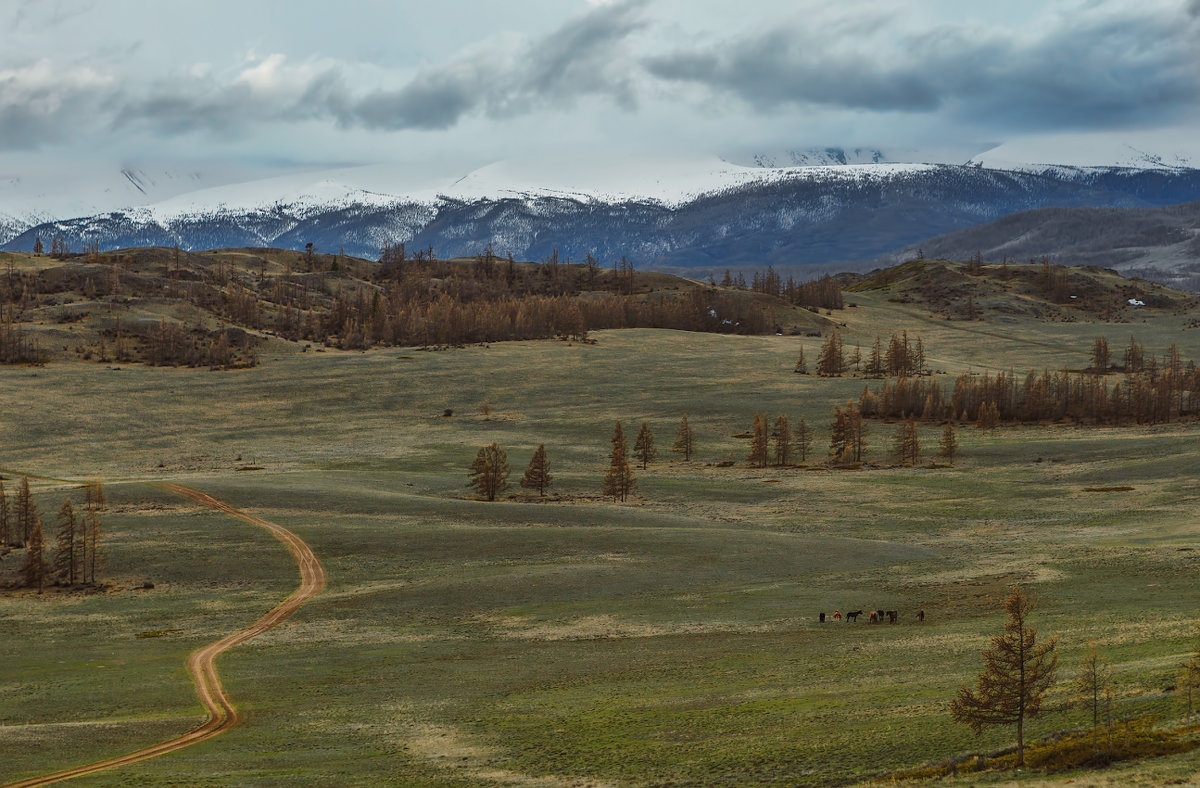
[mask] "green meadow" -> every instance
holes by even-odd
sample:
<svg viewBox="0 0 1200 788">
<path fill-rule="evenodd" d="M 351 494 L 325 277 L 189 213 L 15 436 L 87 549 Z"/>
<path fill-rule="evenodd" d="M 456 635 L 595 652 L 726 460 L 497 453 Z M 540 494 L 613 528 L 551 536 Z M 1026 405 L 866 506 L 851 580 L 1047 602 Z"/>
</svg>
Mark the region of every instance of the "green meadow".
<svg viewBox="0 0 1200 788">
<path fill-rule="evenodd" d="M 895 468 L 888 457 L 896 425 L 870 421 L 867 464 L 855 471 L 825 468 L 831 408 L 861 394 L 863 378 L 824 379 L 791 371 L 801 346 L 813 367 L 820 339 L 788 336 L 740 337 L 645 329 L 594 333 L 595 345 L 536 340 L 439 351 L 306 352 L 280 342 L 263 350 L 258 368 L 227 372 L 74 363 L 0 368 L 0 466 L 9 495 L 27 472 L 48 531 L 63 497 L 83 498 L 76 482 L 100 476 L 111 500 L 104 521 L 111 590 L 102 594 L 4 592 L 0 602 L 0 783 L 135 750 L 195 727 L 203 715 L 183 665 L 189 652 L 249 623 L 291 593 L 299 576 L 288 552 L 265 531 L 169 494 L 154 481 L 187 484 L 297 532 L 328 571 L 328 587 L 282 626 L 229 652 L 217 662 L 224 684 L 246 719 L 239 728 L 184 751 L 72 781 L 80 785 L 618 785 L 833 785 L 889 780 L 893 772 L 1008 747 L 1014 731 L 995 727 L 977 737 L 949 717 L 949 701 L 960 684 L 973 684 L 989 637 L 1003 627 L 1003 599 L 1015 583 L 1037 595 L 1039 635 L 1059 637 L 1060 679 L 1048 711 L 1028 726 L 1031 739 L 1086 727 L 1085 712 L 1066 706 L 1077 663 L 1093 639 L 1116 670 L 1114 714 L 1123 720 L 1155 714 L 1172 727 L 1184 721 L 1172 688 L 1177 666 L 1198 646 L 1200 549 L 1195 517 L 1200 491 L 1200 426 L 1193 423 L 1119 428 L 1036 425 L 958 432 L 961 452 L 951 466 L 935 457 L 939 426 L 921 426 L 923 465 Z M 841 313 L 848 350 L 901 329 L 920 335 L 940 380 L 968 371 L 1084 368 L 1094 336 L 1106 335 L 1117 354 L 1131 335 L 1156 354 L 1175 341 L 1185 358 L 1200 358 L 1200 330 L 1184 328 L 1188 315 L 1153 313 L 1128 324 L 948 321 L 867 292 Z M 1000 772 L 948 779 L 942 784 L 1163 784 L 1200 771 L 1200 750 L 1086 773 Z M 814 455 L 799 467 L 746 468 L 746 439 L 755 412 L 803 417 L 815 432 Z M 630 439 L 647 419 L 660 452 L 624 505 L 599 496 L 615 421 Z M 512 486 L 495 504 L 474 500 L 465 483 L 475 451 L 494 440 L 509 453 Z M 545 442 L 555 483 L 543 501 L 516 486 L 533 450 Z M 819 612 L 898 609 L 897 625 L 818 621 Z M 668 451 L 684 412 L 696 432 L 697 457 L 686 464 Z M 0 576 L 15 578 L 21 551 L 0 558 Z"/>
</svg>

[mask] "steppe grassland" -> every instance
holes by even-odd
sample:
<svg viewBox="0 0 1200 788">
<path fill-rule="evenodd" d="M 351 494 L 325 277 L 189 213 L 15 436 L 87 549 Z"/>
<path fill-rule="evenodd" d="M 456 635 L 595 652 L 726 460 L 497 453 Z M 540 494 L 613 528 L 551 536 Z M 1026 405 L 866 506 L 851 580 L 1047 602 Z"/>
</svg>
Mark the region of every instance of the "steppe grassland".
<svg viewBox="0 0 1200 788">
<path fill-rule="evenodd" d="M 596 346 L 531 341 L 434 353 L 394 349 L 358 354 L 269 351 L 259 369 L 230 373 L 70 364 L 0 370 L 3 401 L 28 403 L 2 422 L 3 468 L 68 480 L 102 475 L 115 505 L 108 521 L 112 577 L 125 589 L 150 579 L 157 588 L 90 597 L 0 598 L 11 653 L 5 658 L 2 778 L 16 778 L 136 748 L 189 727 L 201 714 L 182 666 L 187 652 L 257 617 L 294 587 L 296 568 L 271 536 L 162 492 L 148 482 L 164 478 L 190 484 L 295 530 L 310 543 L 330 573 L 330 588 L 283 627 L 230 653 L 219 662 L 226 686 L 247 717 L 245 726 L 193 749 L 82 781 L 87 784 L 335 783 L 502 784 L 718 782 L 796 784 L 847 781 L 1010 741 L 1006 729 L 975 738 L 947 718 L 946 705 L 955 687 L 972 680 L 1008 585 L 1020 581 L 1042 597 L 1041 631 L 1059 635 L 1065 676 L 1093 638 L 1118 667 L 1120 713 L 1177 712 L 1164 690 L 1194 640 L 1196 427 L 1092 429 L 1057 426 L 959 433 L 963 453 L 952 468 L 837 471 L 708 466 L 741 457 L 754 411 L 804 416 L 823 445 L 831 407 L 861 392 L 863 380 L 825 380 L 791 374 L 800 342 L 813 363 L 818 339 L 724 337 L 648 330 L 598 333 Z M 1200 357 L 1200 342 L 1171 314 L 1130 325 L 946 322 L 858 293 L 843 314 L 849 345 L 902 328 L 921 335 L 935 368 L 947 371 L 1081 367 L 1098 332 L 1120 348 L 1131 333 L 1156 353 L 1175 340 L 1185 357 Z M 465 471 L 477 447 L 494 439 L 508 450 L 516 478 L 538 443 L 548 444 L 557 500 L 469 501 Z M 649 418 L 664 456 L 641 477 L 635 502 L 617 506 L 596 497 L 615 419 L 632 429 Z M 901 610 L 902 626 L 817 624 L 817 612 L 876 607 Z M 683 411 L 697 430 L 698 462 L 675 463 L 666 452 Z M 47 520 L 70 487 L 44 480 L 34 485 Z M 1034 735 L 1083 724 L 1079 712 L 1058 712 L 1033 724 Z M 1189 774 L 1196 759 L 1182 756 L 1126 773 Z M 894 427 L 871 424 L 871 454 L 881 464 Z M 925 450 L 931 453 L 938 430 L 923 428 Z M 1129 485 L 1133 492 L 1084 492 Z"/>
</svg>

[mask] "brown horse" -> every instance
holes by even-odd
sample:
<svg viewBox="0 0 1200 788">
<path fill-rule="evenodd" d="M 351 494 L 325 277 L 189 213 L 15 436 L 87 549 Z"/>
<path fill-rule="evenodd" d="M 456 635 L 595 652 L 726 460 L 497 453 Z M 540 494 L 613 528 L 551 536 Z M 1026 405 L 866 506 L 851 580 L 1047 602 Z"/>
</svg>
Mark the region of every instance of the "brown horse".
<svg viewBox="0 0 1200 788">
<path fill-rule="evenodd" d="M 832 617 L 835 620 L 842 620 L 843 617 L 841 612 L 837 610 L 835 610 Z"/>
</svg>

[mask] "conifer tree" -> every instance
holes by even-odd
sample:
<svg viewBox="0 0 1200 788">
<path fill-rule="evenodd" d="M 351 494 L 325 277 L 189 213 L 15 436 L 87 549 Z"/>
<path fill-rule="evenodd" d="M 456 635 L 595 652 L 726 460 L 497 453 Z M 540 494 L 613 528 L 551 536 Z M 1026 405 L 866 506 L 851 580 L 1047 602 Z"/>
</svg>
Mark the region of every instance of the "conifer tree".
<svg viewBox="0 0 1200 788">
<path fill-rule="evenodd" d="M 849 405 L 849 420 L 852 430 L 852 436 L 856 462 L 861 461 L 866 453 L 868 445 L 866 439 L 868 431 L 867 426 L 861 412 L 857 407 Z"/>
<path fill-rule="evenodd" d="M 487 446 L 481 447 L 470 469 L 470 479 L 468 486 L 474 488 L 486 501 L 494 501 L 498 493 L 508 488 L 507 479 L 510 469 L 506 453 L 494 442 Z"/>
<path fill-rule="evenodd" d="M 840 407 L 835 406 L 833 419 L 830 430 L 830 444 L 829 444 L 831 460 L 836 464 L 844 462 L 850 449 L 849 429 L 845 411 Z"/>
<path fill-rule="evenodd" d="M 978 429 L 986 431 L 994 429 L 998 426 L 999 420 L 999 415 L 998 406 L 993 402 L 987 401 L 980 405 L 976 426 Z"/>
<path fill-rule="evenodd" d="M 520 482 L 522 488 L 537 490 L 539 496 L 544 496 L 546 488 L 551 485 L 553 478 L 549 473 L 546 452 L 544 444 L 540 444 L 533 456 Z"/>
<path fill-rule="evenodd" d="M 103 568 L 104 562 L 104 554 L 101 544 L 102 530 L 95 506 L 91 501 L 86 504 L 82 525 L 85 547 L 85 582 L 96 583 L 97 570 Z"/>
<path fill-rule="evenodd" d="M 79 544 L 79 524 L 69 497 L 63 502 L 58 514 L 59 527 L 57 532 L 56 547 L 53 565 L 55 574 L 59 582 L 65 582 L 69 585 L 74 585 L 79 578 L 78 570 L 81 563 L 81 557 L 78 550 Z"/>
<path fill-rule="evenodd" d="M 768 465 L 768 454 L 769 436 L 767 422 L 767 417 L 756 412 L 752 429 L 750 449 L 746 459 L 749 466 L 762 468 Z"/>
<path fill-rule="evenodd" d="M 1080 664 L 1073 687 L 1076 698 L 1081 707 L 1091 711 L 1093 728 L 1093 747 L 1098 749 L 1098 725 L 1101 702 L 1106 694 L 1111 688 L 1113 673 L 1109 664 L 1100 654 L 1095 641 L 1092 641 Z"/>
<path fill-rule="evenodd" d="M 25 586 L 30 587 L 37 586 L 38 594 L 42 593 L 48 569 L 45 557 L 45 547 L 41 519 L 35 515 L 25 542 L 26 548 L 26 555 L 22 570 Z"/>
<path fill-rule="evenodd" d="M 772 434 L 774 446 L 774 463 L 778 466 L 785 466 L 790 464 L 792 445 L 792 433 L 787 415 L 782 414 L 777 417 Z"/>
<path fill-rule="evenodd" d="M 867 365 L 866 371 L 868 375 L 877 376 L 882 375 L 884 371 L 884 357 L 882 349 L 881 339 L 876 335 L 872 348 Z"/>
<path fill-rule="evenodd" d="M 650 461 L 656 458 L 657 452 L 654 446 L 654 438 L 647 421 L 643 420 L 638 434 L 635 440 L 634 453 L 640 462 L 643 470 L 646 470 Z"/>
<path fill-rule="evenodd" d="M 860 344 L 856 343 L 855 347 L 848 360 L 848 364 L 852 364 L 856 372 L 860 371 L 862 360 L 862 353 Z"/>
<path fill-rule="evenodd" d="M 633 474 L 627 456 L 627 447 L 621 424 L 618 420 L 611 440 L 612 448 L 610 456 L 610 465 L 604 480 L 603 493 L 612 496 L 615 501 L 626 501 L 629 494 L 636 483 L 636 479 Z"/>
<path fill-rule="evenodd" d="M 947 421 L 943 429 L 939 444 L 939 456 L 952 460 L 958 451 L 958 443 L 952 421 Z"/>
<path fill-rule="evenodd" d="M 682 454 L 686 463 L 690 461 L 694 448 L 694 434 L 688 422 L 687 416 L 685 413 L 681 419 L 675 442 L 673 443 L 672 451 L 678 454 Z"/>
<path fill-rule="evenodd" d="M 842 339 L 839 332 L 834 329 L 827 337 L 818 357 L 817 366 L 817 373 L 821 376 L 840 376 L 845 366 Z"/>
<path fill-rule="evenodd" d="M 1138 343 L 1135 337 L 1131 334 L 1129 343 L 1124 352 L 1123 365 L 1125 373 L 1134 373 L 1143 371 L 1144 367 L 1144 353 L 1142 348 Z"/>
<path fill-rule="evenodd" d="M 36 505 L 32 498 L 28 477 L 23 475 L 16 502 L 16 529 L 22 545 L 29 541 L 29 534 L 38 515 Z"/>
<path fill-rule="evenodd" d="M 10 511 L 7 497 L 2 479 L 0 479 L 0 546 L 6 546 L 11 544 L 12 537 L 11 530 Z"/>
<path fill-rule="evenodd" d="M 807 374 L 808 370 L 803 347 L 802 345 L 799 349 L 798 357 L 794 367 L 794 372 L 798 374 Z"/>
<path fill-rule="evenodd" d="M 812 434 L 808 427 L 804 418 L 798 418 L 794 432 L 795 447 L 795 451 L 798 456 L 801 463 L 805 462 L 812 447 Z"/>
<path fill-rule="evenodd" d="M 1099 374 L 1105 374 L 1108 370 L 1110 359 L 1110 352 L 1106 337 L 1101 336 L 1094 339 L 1090 369 Z"/>
<path fill-rule="evenodd" d="M 898 425 L 897 433 L 895 437 L 893 450 L 901 465 L 916 465 L 919 460 L 919 437 L 916 422 L 911 418 Z"/>
<path fill-rule="evenodd" d="M 97 477 L 85 485 L 85 505 L 90 503 L 97 511 L 102 511 L 106 508 L 107 500 L 103 485 Z"/>
<path fill-rule="evenodd" d="M 1187 724 L 1191 725 L 1191 718 L 1193 707 L 1193 698 L 1195 693 L 1200 687 L 1200 642 L 1197 649 L 1180 667 L 1176 683 L 1178 696 L 1185 707 Z"/>
<path fill-rule="evenodd" d="M 1014 586 L 1004 605 L 1009 618 L 1004 633 L 991 637 L 991 648 L 983 652 L 984 668 L 978 678 L 977 689 L 973 691 L 965 685 L 961 686 L 951 704 L 953 720 L 967 725 L 977 734 L 987 725 L 1015 725 L 1017 737 L 1016 767 L 1024 766 L 1024 726 L 1026 719 L 1037 716 L 1046 693 L 1053 684 L 1057 666 L 1056 641 L 1053 637 L 1040 645 L 1037 640 L 1037 631 L 1028 624 L 1028 616 L 1035 606 L 1033 601 Z"/>
</svg>

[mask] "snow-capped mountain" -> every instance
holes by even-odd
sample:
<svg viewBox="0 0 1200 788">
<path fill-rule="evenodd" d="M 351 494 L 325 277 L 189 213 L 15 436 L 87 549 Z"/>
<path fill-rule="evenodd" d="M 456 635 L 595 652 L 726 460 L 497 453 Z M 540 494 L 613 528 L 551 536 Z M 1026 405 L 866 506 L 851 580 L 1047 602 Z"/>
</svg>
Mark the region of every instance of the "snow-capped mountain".
<svg viewBox="0 0 1200 788">
<path fill-rule="evenodd" d="M 718 158 L 659 157 L 643 159 L 545 158 L 534 161 L 501 161 L 452 176 L 418 173 L 403 165 L 343 167 L 176 190 L 171 179 L 158 198 L 66 220 L 58 213 L 54 221 L 0 224 L 4 250 L 30 249 L 35 240 L 61 234 L 72 249 L 96 242 L 103 248 L 178 244 L 185 248 L 260 246 L 304 247 L 374 256 L 385 243 L 403 242 L 413 249 L 432 246 L 439 256 L 471 255 L 487 246 L 522 259 L 542 259 L 553 249 L 576 261 L 590 253 L 606 262 L 624 255 L 640 266 L 826 265 L 873 258 L 917 241 L 992 220 L 1017 211 L 1052 206 L 1145 207 L 1200 200 L 1200 171 L 1184 165 L 1186 150 L 1134 167 L 1095 166 L 1097 151 L 1049 166 L 1026 157 L 1021 166 L 993 167 L 1011 153 L 1040 156 L 1047 143 L 1021 151 L 998 146 L 978 154 L 967 164 L 889 162 L 882 149 L 825 150 L 823 161 L 871 160 L 867 163 L 791 164 L 810 153 L 789 154 L 788 166 L 766 166 L 778 162 L 765 154 L 737 163 Z M 12 214 L 11 191 L 0 190 L 0 214 Z"/>
</svg>

